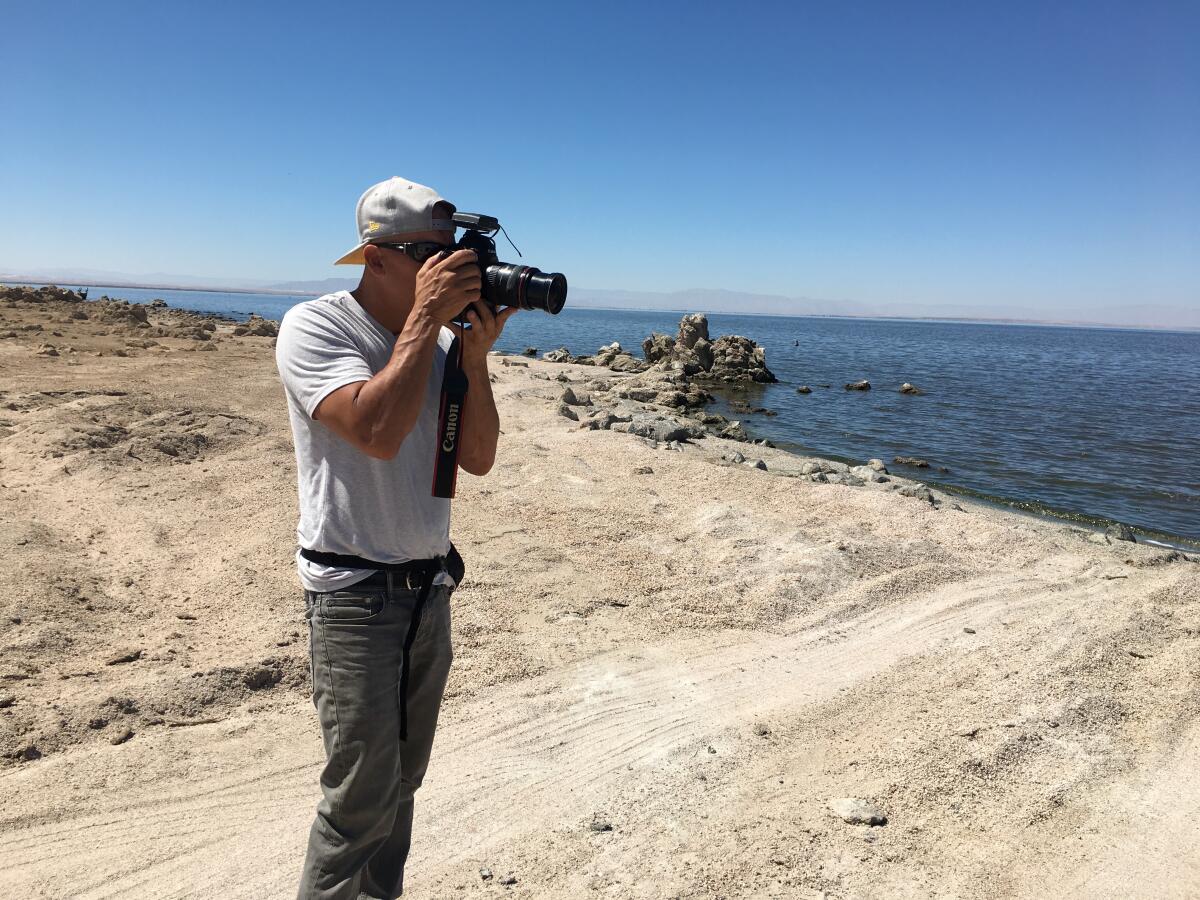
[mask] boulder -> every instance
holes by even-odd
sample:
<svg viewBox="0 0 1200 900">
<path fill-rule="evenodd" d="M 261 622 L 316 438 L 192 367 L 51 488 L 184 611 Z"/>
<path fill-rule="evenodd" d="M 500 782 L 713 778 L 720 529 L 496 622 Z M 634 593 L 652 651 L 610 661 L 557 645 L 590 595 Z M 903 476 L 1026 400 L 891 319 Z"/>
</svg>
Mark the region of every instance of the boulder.
<svg viewBox="0 0 1200 900">
<path fill-rule="evenodd" d="M 764 349 L 748 338 L 736 335 L 728 335 L 718 338 L 711 346 L 713 359 L 711 367 L 705 371 L 708 377 L 728 382 L 749 381 L 760 383 L 774 383 L 778 380 L 766 366 Z"/>
<path fill-rule="evenodd" d="M 856 798 L 839 798 L 829 801 L 829 808 L 832 814 L 849 824 L 875 826 L 885 826 L 888 821 L 887 816 L 875 806 L 863 800 Z"/>
<path fill-rule="evenodd" d="M 678 334 L 675 343 L 681 350 L 692 350 L 698 341 L 702 339 L 707 342 L 709 338 L 708 324 L 707 317 L 701 313 L 684 315 L 680 322 Z"/>
<path fill-rule="evenodd" d="M 574 389 L 568 386 L 563 391 L 559 398 L 562 403 L 571 406 L 586 406 L 591 405 L 591 397 L 585 394 L 581 395 L 576 393 Z"/>
<path fill-rule="evenodd" d="M 645 364 L 641 361 L 628 354 L 616 356 L 607 366 L 614 371 L 621 372 L 629 372 L 634 373 L 642 371 L 646 368 Z"/>
<path fill-rule="evenodd" d="M 642 343 L 643 354 L 646 362 L 652 365 L 670 360 L 674 352 L 676 343 L 674 338 L 667 335 L 655 332 L 645 339 Z"/>
<path fill-rule="evenodd" d="M 278 323 L 273 320 L 267 320 L 252 314 L 250 318 L 233 329 L 233 334 L 240 336 L 246 335 L 253 336 L 278 337 Z M 201 326 L 207 330 L 214 330 L 207 327 L 211 322 Z"/>
<path fill-rule="evenodd" d="M 718 433 L 719 437 L 741 442 L 750 442 L 749 436 L 740 422 L 732 421 L 725 425 Z"/>
<path fill-rule="evenodd" d="M 686 425 L 676 420 L 661 415 L 642 414 L 633 416 L 631 422 L 614 424 L 613 430 L 623 431 L 663 443 L 702 436 L 703 432 L 695 426 Z"/>
<path fill-rule="evenodd" d="M 871 390 L 871 385 L 869 381 L 865 380 L 861 380 L 861 381 L 845 384 L 845 390 L 850 391 L 867 391 Z"/>
<path fill-rule="evenodd" d="M 850 473 L 865 482 L 881 483 L 889 480 L 886 475 L 869 465 L 851 467 Z"/>
<path fill-rule="evenodd" d="M 1121 523 L 1114 523 L 1106 529 L 1105 536 L 1109 541 L 1123 541 L 1136 543 L 1136 538 L 1131 528 L 1127 524 Z"/>
<path fill-rule="evenodd" d="M 635 358 L 620 346 L 618 341 L 600 348 L 592 359 L 595 365 L 610 367 L 613 371 L 629 372 L 641 372 L 647 367 L 644 362 Z"/>
<path fill-rule="evenodd" d="M 556 407 L 556 411 L 559 415 L 567 418 L 573 421 L 579 421 L 578 414 L 571 407 L 564 402 L 560 402 Z"/>
<path fill-rule="evenodd" d="M 549 351 L 542 356 L 543 360 L 554 363 L 567 363 L 572 361 L 572 357 L 566 347 L 562 347 L 555 350 Z"/>
<path fill-rule="evenodd" d="M 917 483 L 904 486 L 899 489 L 899 495 L 907 497 L 911 497 L 931 504 L 936 506 L 936 498 L 930 489 L 924 484 Z"/>
<path fill-rule="evenodd" d="M 900 387 L 899 392 L 903 394 L 912 395 L 921 395 L 925 392 L 912 384 L 906 382 Z"/>
<path fill-rule="evenodd" d="M 799 394 L 812 394 L 812 389 L 806 385 L 797 388 L 796 391 Z"/>
</svg>

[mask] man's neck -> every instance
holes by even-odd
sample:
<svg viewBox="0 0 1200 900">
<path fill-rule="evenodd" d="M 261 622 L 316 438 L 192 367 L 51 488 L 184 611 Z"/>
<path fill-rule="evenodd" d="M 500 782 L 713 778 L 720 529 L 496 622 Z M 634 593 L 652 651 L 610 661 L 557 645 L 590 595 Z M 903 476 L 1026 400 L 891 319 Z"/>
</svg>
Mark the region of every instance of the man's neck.
<svg viewBox="0 0 1200 900">
<path fill-rule="evenodd" d="M 365 278 L 350 293 L 362 308 L 378 322 L 394 334 L 399 334 L 403 329 L 412 306 L 412 302 L 405 303 L 398 298 L 388 297 Z"/>
</svg>

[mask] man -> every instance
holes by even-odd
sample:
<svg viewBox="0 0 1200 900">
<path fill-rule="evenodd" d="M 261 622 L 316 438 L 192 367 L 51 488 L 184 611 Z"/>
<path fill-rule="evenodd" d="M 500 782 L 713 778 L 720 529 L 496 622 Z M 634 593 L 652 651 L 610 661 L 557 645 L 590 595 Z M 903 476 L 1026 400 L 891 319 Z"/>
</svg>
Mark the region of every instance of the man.
<svg viewBox="0 0 1200 900">
<path fill-rule="evenodd" d="M 455 335 L 461 340 L 462 368 L 470 387 L 461 422 L 459 466 L 474 475 L 486 475 L 494 461 L 500 425 L 487 370 L 487 355 L 514 309 L 494 313 L 480 299 L 480 272 L 473 251 L 445 252 L 454 239 L 453 207 L 430 188 L 394 177 L 366 190 L 356 206 L 360 244 L 336 262 L 365 266 L 359 286 L 295 306 L 283 318 L 275 355 L 286 393 L 297 458 L 300 507 L 298 565 L 309 623 L 313 692 L 328 760 L 320 777 L 323 795 L 310 833 L 299 897 L 326 900 L 396 897 L 402 890 L 404 866 L 410 843 L 414 795 L 426 771 L 451 658 L 449 602 L 455 556 L 449 540 L 450 501 L 431 496 L 443 371 Z M 467 329 L 449 324 L 467 307 Z"/>
</svg>

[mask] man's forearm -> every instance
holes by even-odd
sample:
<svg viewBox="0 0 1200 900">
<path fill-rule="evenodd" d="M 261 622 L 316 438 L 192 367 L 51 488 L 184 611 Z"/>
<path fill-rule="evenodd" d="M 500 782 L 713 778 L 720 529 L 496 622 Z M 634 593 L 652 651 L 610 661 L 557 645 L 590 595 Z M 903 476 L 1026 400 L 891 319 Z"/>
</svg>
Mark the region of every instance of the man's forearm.
<svg viewBox="0 0 1200 900">
<path fill-rule="evenodd" d="M 499 417 L 492 392 L 486 357 L 478 360 L 464 361 L 464 373 L 470 383 L 465 403 L 463 427 L 463 440 L 460 451 L 459 464 L 465 471 L 478 476 L 486 474 L 494 463 L 499 433 Z"/>
<path fill-rule="evenodd" d="M 354 405 L 360 416 L 360 433 L 365 441 L 379 457 L 390 458 L 396 454 L 404 440 L 414 427 L 425 399 L 426 388 L 442 324 L 426 316 L 414 316 L 408 320 L 398 337 L 388 364 L 366 383 L 356 396 Z"/>
</svg>

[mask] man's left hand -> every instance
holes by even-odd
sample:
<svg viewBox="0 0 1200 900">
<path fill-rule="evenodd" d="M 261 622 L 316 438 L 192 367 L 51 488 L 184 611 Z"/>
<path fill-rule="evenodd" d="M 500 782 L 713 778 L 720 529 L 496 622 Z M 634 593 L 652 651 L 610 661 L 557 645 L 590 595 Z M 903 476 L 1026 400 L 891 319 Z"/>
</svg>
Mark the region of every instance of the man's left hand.
<svg viewBox="0 0 1200 900">
<path fill-rule="evenodd" d="M 465 329 L 457 325 L 451 326 L 456 334 L 460 334 L 463 344 L 463 366 L 485 362 L 488 353 L 498 339 L 506 322 L 518 311 L 518 307 L 506 307 L 494 313 L 489 305 L 481 300 L 472 303 L 465 317 L 470 327 Z"/>
</svg>

